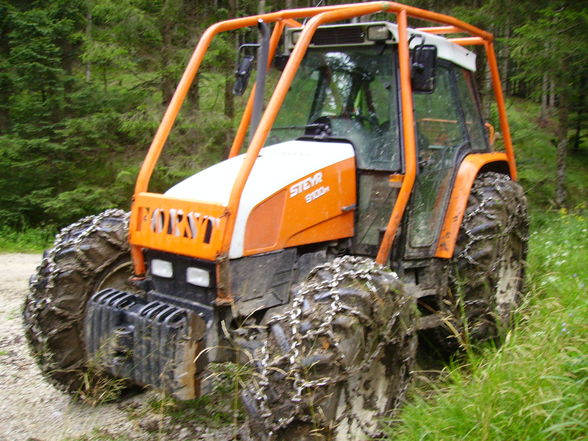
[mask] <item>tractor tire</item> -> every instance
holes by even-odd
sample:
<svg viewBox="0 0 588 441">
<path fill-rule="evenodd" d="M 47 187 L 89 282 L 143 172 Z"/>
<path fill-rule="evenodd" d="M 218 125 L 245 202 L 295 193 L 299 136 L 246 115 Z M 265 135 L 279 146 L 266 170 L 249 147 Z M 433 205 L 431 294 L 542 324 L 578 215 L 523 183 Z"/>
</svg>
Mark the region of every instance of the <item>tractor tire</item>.
<svg viewBox="0 0 588 441">
<path fill-rule="evenodd" d="M 98 215 L 87 217 L 63 229 L 57 236 L 52 248 L 44 253 L 42 262 L 30 280 L 30 290 L 23 307 L 23 317 L 25 332 L 32 354 L 46 379 L 60 390 L 69 393 L 84 396 L 84 388 L 91 388 L 93 380 L 85 377 L 88 363 L 84 340 L 84 318 L 87 302 L 94 293 L 106 287 L 130 290 L 126 284 L 132 272 L 128 241 L 128 213 L 121 210 L 109 210 Z"/>
<path fill-rule="evenodd" d="M 416 334 L 413 329 L 416 312 L 414 297 L 394 273 L 387 271 L 370 259 L 346 256 L 314 268 L 306 280 L 297 288 L 289 305 L 278 315 L 273 315 L 267 322 L 267 332 L 264 343 L 254 352 L 255 371 L 242 393 L 242 400 L 249 417 L 249 440 L 313 440 L 362 441 L 380 434 L 379 418 L 399 405 L 409 382 L 416 353 Z"/>
<path fill-rule="evenodd" d="M 451 350 L 476 342 L 495 340 L 511 327 L 514 312 L 521 302 L 525 274 L 528 234 L 527 202 L 521 186 L 505 175 L 487 171 L 479 175 L 473 185 L 459 234 L 453 259 L 448 268 L 448 289 L 442 301 L 441 309 L 448 314 L 446 323 L 451 331 L 445 332 L 445 341 L 440 342 Z"/>
</svg>

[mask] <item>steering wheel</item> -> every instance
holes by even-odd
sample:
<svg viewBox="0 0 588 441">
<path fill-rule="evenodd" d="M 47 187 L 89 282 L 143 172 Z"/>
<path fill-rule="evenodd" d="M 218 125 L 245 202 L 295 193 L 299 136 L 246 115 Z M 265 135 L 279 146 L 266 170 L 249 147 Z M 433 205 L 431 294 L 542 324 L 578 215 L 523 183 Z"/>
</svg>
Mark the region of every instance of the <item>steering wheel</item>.
<svg viewBox="0 0 588 441">
<path fill-rule="evenodd" d="M 326 116 L 321 116 L 313 121 L 313 122 L 305 126 L 305 135 L 316 136 L 321 136 L 325 137 L 330 135 L 332 133 L 331 122 L 330 117 Z"/>
</svg>

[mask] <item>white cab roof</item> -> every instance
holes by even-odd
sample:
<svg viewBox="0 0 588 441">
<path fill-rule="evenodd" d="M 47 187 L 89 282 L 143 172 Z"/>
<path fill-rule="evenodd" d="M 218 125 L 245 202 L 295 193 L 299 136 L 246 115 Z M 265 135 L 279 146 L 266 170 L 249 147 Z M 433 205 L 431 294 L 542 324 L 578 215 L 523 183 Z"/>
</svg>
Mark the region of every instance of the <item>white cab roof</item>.
<svg viewBox="0 0 588 441">
<path fill-rule="evenodd" d="M 433 45 L 437 47 L 438 57 L 453 63 L 466 69 L 472 71 L 476 71 L 476 57 L 475 53 L 461 46 L 451 42 L 445 38 L 441 36 L 419 31 L 409 28 L 409 38 L 413 36 L 420 36 L 411 39 L 410 44 L 411 49 L 423 43 Z M 396 44 L 398 41 L 398 25 L 387 22 L 372 22 L 365 23 L 334 25 L 321 26 L 317 31 L 328 29 L 334 31 L 338 29 L 344 30 L 346 28 L 358 27 L 368 28 L 374 26 L 383 26 L 387 27 L 391 34 L 390 38 L 386 40 L 386 44 Z M 338 47 L 361 46 L 370 46 L 376 43 L 365 38 L 360 42 L 341 44 L 310 43 L 310 47 Z M 294 48 L 292 34 L 301 32 L 300 28 L 286 29 L 286 50 L 289 52 Z"/>
</svg>

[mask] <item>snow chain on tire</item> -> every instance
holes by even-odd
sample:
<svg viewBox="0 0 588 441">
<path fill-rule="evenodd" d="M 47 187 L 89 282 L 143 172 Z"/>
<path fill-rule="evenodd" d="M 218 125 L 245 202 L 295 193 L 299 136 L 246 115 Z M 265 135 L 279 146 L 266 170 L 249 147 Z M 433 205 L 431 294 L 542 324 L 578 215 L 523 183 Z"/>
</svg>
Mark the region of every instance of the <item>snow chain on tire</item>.
<svg viewBox="0 0 588 441">
<path fill-rule="evenodd" d="M 121 210 L 112 209 L 95 216 L 89 216 L 61 230 L 55 240 L 53 247 L 44 253 L 43 260 L 30 280 L 30 290 L 23 308 L 23 318 L 26 336 L 33 354 L 44 376 L 54 385 L 65 392 L 74 393 L 79 392 L 86 367 L 87 358 L 84 343 L 83 320 L 87 301 L 105 279 L 119 268 L 130 265 L 129 247 L 127 238 L 129 214 Z"/>
<path fill-rule="evenodd" d="M 286 312 L 268 319 L 266 339 L 254 355 L 257 365 L 256 371 L 242 395 L 244 404 L 249 414 L 251 437 L 256 440 L 298 440 L 313 439 L 362 440 L 379 435 L 378 419 L 391 409 L 397 406 L 407 387 L 416 352 L 416 335 L 413 329 L 415 321 L 415 303 L 398 277 L 370 259 L 345 256 L 314 268 L 305 282 L 298 287 Z"/>
<path fill-rule="evenodd" d="M 513 312 L 520 303 L 523 286 L 528 236 L 528 223 L 526 199 L 520 185 L 505 175 L 488 171 L 479 175 L 473 185 L 457 242 L 455 253 L 448 272 L 450 289 L 442 305 L 449 314 L 454 325 L 464 337 L 474 341 L 482 341 L 495 338 L 503 330 L 510 326 Z"/>
</svg>

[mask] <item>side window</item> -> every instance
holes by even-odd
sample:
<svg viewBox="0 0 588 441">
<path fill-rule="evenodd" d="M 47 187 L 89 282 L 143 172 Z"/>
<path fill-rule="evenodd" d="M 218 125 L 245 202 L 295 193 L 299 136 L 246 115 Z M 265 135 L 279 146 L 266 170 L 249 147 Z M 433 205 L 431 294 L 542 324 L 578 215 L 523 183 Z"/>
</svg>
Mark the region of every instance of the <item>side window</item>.
<svg viewBox="0 0 588 441">
<path fill-rule="evenodd" d="M 463 143 L 464 137 L 459 123 L 457 107 L 451 84 L 451 71 L 442 65 L 438 67 L 436 87 L 434 93 L 414 93 L 414 105 L 418 138 L 418 145 L 421 155 L 434 155 L 434 151 L 444 150 L 448 147 L 456 147 Z"/>
<path fill-rule="evenodd" d="M 371 147 L 366 160 L 368 168 L 380 170 L 399 170 L 401 166 L 399 151 L 400 147 L 397 102 L 397 89 L 391 64 L 388 60 L 388 65 L 380 67 L 378 74 L 365 90 L 366 107 L 372 123 L 371 131 L 372 135 Z"/>
<path fill-rule="evenodd" d="M 437 81 L 435 91 L 429 94 L 414 93 L 414 106 L 416 126 L 419 169 L 412 200 L 412 212 L 408 227 L 409 248 L 431 247 L 437 237 L 450 189 L 456 156 L 467 139 L 461 119 L 453 79 L 454 70 L 446 64 L 438 64 Z"/>
<path fill-rule="evenodd" d="M 487 150 L 486 136 L 482 118 L 476 97 L 473 79 L 471 72 L 461 69 L 456 74 L 456 81 L 458 94 L 465 118 L 465 125 L 469 135 L 472 150 Z"/>
</svg>

